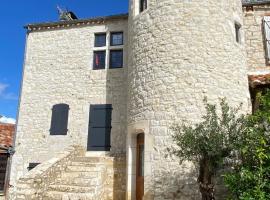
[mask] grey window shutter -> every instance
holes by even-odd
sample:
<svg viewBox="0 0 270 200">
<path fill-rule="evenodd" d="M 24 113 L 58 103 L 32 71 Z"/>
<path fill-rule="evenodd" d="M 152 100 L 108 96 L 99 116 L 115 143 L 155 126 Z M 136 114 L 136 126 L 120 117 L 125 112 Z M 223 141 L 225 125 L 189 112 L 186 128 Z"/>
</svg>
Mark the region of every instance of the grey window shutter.
<svg viewBox="0 0 270 200">
<path fill-rule="evenodd" d="M 263 21 L 264 25 L 265 41 L 266 52 L 266 56 L 268 63 L 270 60 L 270 16 L 265 16 Z"/>
<path fill-rule="evenodd" d="M 69 106 L 70 105 L 64 104 L 56 104 L 58 105 L 54 105 L 52 109 L 52 115 L 51 122 L 50 135 L 66 135 L 68 130 L 67 128 L 68 124 Z"/>
<path fill-rule="evenodd" d="M 90 108 L 89 129 L 87 150 L 101 151 L 109 151 L 111 146 L 110 143 L 111 127 L 112 105 L 110 104 L 107 104 L 103 105 L 91 105 Z"/>
</svg>

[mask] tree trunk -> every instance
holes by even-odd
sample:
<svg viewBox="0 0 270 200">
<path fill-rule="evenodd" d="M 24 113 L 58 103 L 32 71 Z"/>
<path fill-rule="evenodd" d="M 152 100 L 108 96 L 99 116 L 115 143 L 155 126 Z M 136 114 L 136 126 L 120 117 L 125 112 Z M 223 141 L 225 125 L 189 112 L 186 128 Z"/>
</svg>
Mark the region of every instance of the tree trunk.
<svg viewBox="0 0 270 200">
<path fill-rule="evenodd" d="M 198 181 L 201 194 L 202 198 L 202 200 L 215 200 L 214 193 L 214 185 L 212 184 L 213 170 L 211 165 L 210 158 L 207 156 L 206 156 L 201 159 L 200 164 L 199 176 Z"/>
</svg>

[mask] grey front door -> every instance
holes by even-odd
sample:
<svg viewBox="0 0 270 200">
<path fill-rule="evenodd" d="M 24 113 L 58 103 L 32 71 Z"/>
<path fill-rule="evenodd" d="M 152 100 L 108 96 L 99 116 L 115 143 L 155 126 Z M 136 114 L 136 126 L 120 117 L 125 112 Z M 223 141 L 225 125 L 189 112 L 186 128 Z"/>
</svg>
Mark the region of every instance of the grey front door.
<svg viewBox="0 0 270 200">
<path fill-rule="evenodd" d="M 112 105 L 110 104 L 104 104 L 100 105 L 90 105 L 89 123 L 88 134 L 88 139 L 87 150 L 90 151 L 109 151 L 111 146 L 110 142 L 111 132 L 111 127 Z"/>
</svg>

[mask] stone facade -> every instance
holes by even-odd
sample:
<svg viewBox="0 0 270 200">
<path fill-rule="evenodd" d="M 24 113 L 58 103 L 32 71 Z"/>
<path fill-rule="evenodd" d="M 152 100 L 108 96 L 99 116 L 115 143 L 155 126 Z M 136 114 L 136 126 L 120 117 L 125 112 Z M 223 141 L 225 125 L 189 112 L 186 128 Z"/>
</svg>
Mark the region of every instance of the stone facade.
<svg viewBox="0 0 270 200">
<path fill-rule="evenodd" d="M 259 72 L 264 73 L 269 73 L 270 71 L 270 64 L 267 60 L 266 53 L 266 45 L 264 33 L 263 17 L 265 16 L 269 16 L 270 14 L 270 4 L 262 5 L 255 5 L 251 7 L 243 7 L 244 19 L 245 41 L 246 45 L 247 57 L 248 68 L 249 74 L 254 74 Z"/>
<path fill-rule="evenodd" d="M 177 159 L 166 158 L 166 148 L 172 144 L 170 127 L 173 122 L 186 120 L 194 123 L 199 121 L 204 109 L 203 98 L 207 97 L 210 102 L 215 103 L 222 97 L 226 97 L 231 106 L 243 104 L 243 113 L 251 112 L 251 107 L 247 73 L 256 71 L 269 69 L 265 57 L 264 43 L 261 28 L 262 16 L 268 13 L 268 6 L 256 5 L 253 11 L 248 11 L 242 5 L 240 0 L 209 1 L 193 0 L 148 0 L 148 8 L 139 14 L 139 0 L 130 0 L 129 18 L 98 18 L 94 20 L 80 20 L 66 23 L 60 22 L 27 26 L 28 30 L 23 83 L 17 129 L 16 150 L 13 160 L 11 179 L 14 194 L 24 177 L 31 176 L 27 172 L 27 167 L 30 162 L 46 163 L 58 152 L 67 147 L 74 145 L 86 146 L 88 134 L 89 104 L 112 104 L 113 108 L 110 157 L 99 170 L 111 179 L 103 179 L 97 187 L 101 186 L 100 195 L 108 185 L 109 196 L 95 198 L 120 200 L 121 199 L 134 200 L 136 196 L 136 134 L 145 133 L 144 170 L 144 200 L 162 200 L 166 199 L 183 200 L 199 200 L 196 179 L 197 172 L 192 163 L 184 162 L 180 167 Z M 105 70 L 92 70 L 93 51 L 105 48 L 94 48 L 94 33 L 124 31 L 124 67 L 120 69 L 108 69 L 108 56 Z M 67 136 L 49 136 L 52 105 L 64 102 L 70 106 Z M 113 190 L 111 181 L 119 179 L 118 189 Z M 112 160 L 118 163 L 114 169 L 110 168 Z M 238 34 L 235 29 L 236 24 L 242 26 Z M 58 192 L 50 199 L 57 199 Z M 107 55 L 111 47 L 106 46 Z"/>
<path fill-rule="evenodd" d="M 166 148 L 172 144 L 170 134 L 170 127 L 174 121 L 187 120 L 193 122 L 200 120 L 200 114 L 204 113 L 203 98 L 207 97 L 211 102 L 217 102 L 219 97 L 226 97 L 231 105 L 243 104 L 243 112 L 249 112 L 249 99 L 244 38 L 243 36 L 238 44 L 235 39 L 235 23 L 243 24 L 241 1 L 230 0 L 222 1 L 211 0 L 207 1 L 195 0 L 189 1 L 157 0 L 149 0 L 147 10 L 140 14 L 133 10 L 138 9 L 138 1 L 132 0 L 130 7 L 129 30 L 128 106 L 128 126 L 133 128 L 128 129 L 128 139 L 137 129 L 145 130 L 146 143 L 145 162 L 145 193 L 155 199 L 199 199 L 197 192 L 189 188 L 196 188 L 196 180 L 193 169 L 188 162 L 179 167 L 178 160 L 165 159 Z M 132 169 L 129 175 L 130 185 L 129 191 L 130 199 L 134 198 L 135 193 L 132 187 Z M 130 147 L 129 157 L 133 157 L 132 152 L 135 148 Z"/>
<path fill-rule="evenodd" d="M 111 143 L 112 144 L 111 153 L 121 153 L 125 152 L 126 124 L 126 103 L 126 88 L 127 58 L 126 46 L 123 47 L 125 52 L 124 67 L 120 69 L 92 70 L 94 39 L 94 33 L 101 32 L 122 31 L 127 34 L 127 20 L 123 20 L 81 27 L 60 29 L 49 31 L 40 31 L 30 32 L 27 37 L 27 44 L 25 58 L 24 74 L 20 105 L 20 111 L 18 119 L 16 145 L 16 152 L 13 158 L 12 172 L 11 177 L 11 184 L 15 187 L 17 179 L 26 174 L 29 163 L 41 163 L 49 159 L 56 153 L 71 145 L 79 145 L 86 147 L 87 143 L 89 114 L 89 110 L 90 104 L 112 104 L 113 108 L 112 122 Z M 64 103 L 69 105 L 70 109 L 69 113 L 68 134 L 64 136 L 51 136 L 49 132 L 53 104 Z M 127 35 L 124 35 L 125 40 L 123 44 L 127 44 Z"/>
<path fill-rule="evenodd" d="M 25 176 L 19 180 L 16 188 L 16 192 L 11 191 L 10 199 L 26 200 L 27 199 L 31 200 L 32 199 L 41 199 L 48 189 L 50 185 L 56 178 L 60 176 L 62 172 L 66 170 L 67 166 L 71 163 L 74 158 L 78 156 L 83 155 L 83 150 L 80 148 L 75 148 L 71 147 L 60 152 L 56 155 L 46 162 L 41 164 L 38 166 Z"/>
<path fill-rule="evenodd" d="M 52 159 L 39 165 L 29 173 L 18 181 L 16 192 L 11 193 L 10 199 L 23 200 L 49 200 L 53 199 L 57 200 L 68 199 L 78 199 L 93 200 L 102 199 L 107 200 L 114 199 L 123 200 L 125 197 L 125 156 L 116 158 L 110 157 L 101 157 L 97 158 L 89 157 L 84 157 L 85 149 L 78 146 L 69 148 L 59 153 Z"/>
</svg>

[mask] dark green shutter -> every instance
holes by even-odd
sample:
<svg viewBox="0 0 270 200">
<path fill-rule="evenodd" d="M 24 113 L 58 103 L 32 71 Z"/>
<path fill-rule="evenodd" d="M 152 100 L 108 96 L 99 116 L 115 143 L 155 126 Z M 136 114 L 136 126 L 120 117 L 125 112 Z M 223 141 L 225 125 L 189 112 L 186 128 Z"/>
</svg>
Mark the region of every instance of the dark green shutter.
<svg viewBox="0 0 270 200">
<path fill-rule="evenodd" d="M 52 109 L 52 115 L 51 122 L 50 135 L 66 135 L 68 130 L 67 128 L 68 124 L 68 123 L 69 105 L 65 104 L 56 104 L 58 105 L 54 105 Z"/>
<path fill-rule="evenodd" d="M 91 105 L 90 108 L 89 126 L 88 141 L 87 149 L 89 150 L 96 151 L 109 151 L 111 146 L 110 143 L 111 127 L 112 105 L 110 104 L 107 104 L 103 105 Z"/>
</svg>

